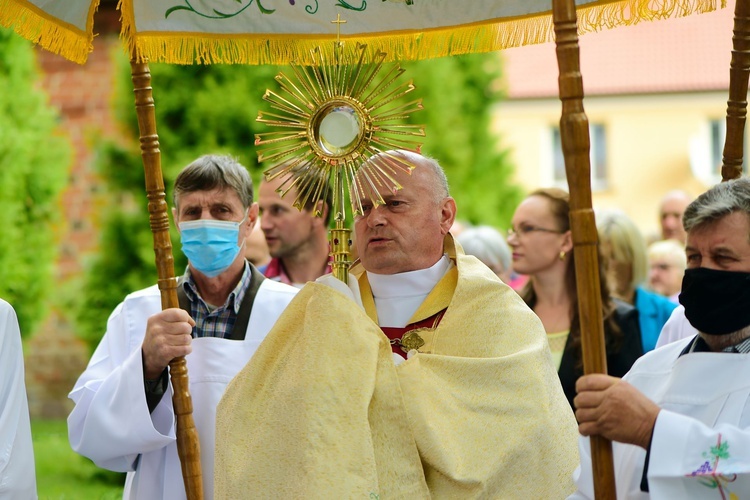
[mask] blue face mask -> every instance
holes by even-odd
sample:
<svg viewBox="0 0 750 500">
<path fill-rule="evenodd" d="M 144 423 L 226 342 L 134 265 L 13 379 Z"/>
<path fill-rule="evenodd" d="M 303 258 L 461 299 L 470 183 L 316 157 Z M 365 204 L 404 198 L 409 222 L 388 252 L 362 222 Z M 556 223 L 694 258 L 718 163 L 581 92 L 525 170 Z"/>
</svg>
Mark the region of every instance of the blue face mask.
<svg viewBox="0 0 750 500">
<path fill-rule="evenodd" d="M 214 277 L 222 273 L 232 264 L 244 245 L 238 245 L 239 229 L 246 219 L 239 222 L 223 221 L 208 219 L 203 219 L 179 223 L 179 227 L 181 232 L 182 250 L 194 268 L 208 277 Z"/>
</svg>

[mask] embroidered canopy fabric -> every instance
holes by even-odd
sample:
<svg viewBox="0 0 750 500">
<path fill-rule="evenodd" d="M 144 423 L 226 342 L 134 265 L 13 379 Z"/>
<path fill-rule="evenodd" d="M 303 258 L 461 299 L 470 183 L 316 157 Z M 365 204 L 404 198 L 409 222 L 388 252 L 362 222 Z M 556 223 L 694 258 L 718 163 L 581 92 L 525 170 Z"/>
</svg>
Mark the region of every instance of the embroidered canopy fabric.
<svg viewBox="0 0 750 500">
<path fill-rule="evenodd" d="M 502 49 L 526 44 L 546 42 L 552 39 L 551 0 L 181 0 L 119 0 L 123 23 L 122 35 L 131 51 L 152 61 L 183 64 L 201 63 L 286 64 L 290 62 L 311 63 L 310 49 L 316 46 L 332 47 L 339 31 L 342 40 L 367 43 L 369 55 L 381 49 L 393 60 L 419 59 Z M 0 0 L 0 25 L 13 28 L 24 37 L 75 62 L 84 63 L 90 51 L 95 30 L 93 18 L 100 0 Z M 706 12 L 725 6 L 726 0 L 577 0 L 580 33 L 650 20 Z"/>
</svg>

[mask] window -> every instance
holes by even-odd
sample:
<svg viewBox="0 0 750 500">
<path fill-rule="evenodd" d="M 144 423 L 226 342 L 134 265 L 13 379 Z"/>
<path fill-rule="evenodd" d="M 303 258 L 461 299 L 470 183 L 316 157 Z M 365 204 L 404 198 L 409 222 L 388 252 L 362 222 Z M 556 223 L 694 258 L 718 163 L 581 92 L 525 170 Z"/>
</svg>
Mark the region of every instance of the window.
<svg viewBox="0 0 750 500">
<path fill-rule="evenodd" d="M 711 148 L 711 164 L 716 166 L 718 175 L 721 175 L 721 167 L 723 159 L 723 152 L 726 135 L 726 118 L 710 120 Z M 744 174 L 748 174 L 748 168 L 746 159 L 748 152 L 747 136 L 745 136 L 743 140 L 743 164 L 742 169 Z"/>
<path fill-rule="evenodd" d="M 699 131 L 690 139 L 690 164 L 693 175 L 707 185 L 711 185 L 721 181 L 721 169 L 724 145 L 726 134 L 726 118 L 706 120 Z M 745 158 L 748 153 L 747 135 L 745 136 L 743 147 Z M 743 173 L 748 174 L 748 162 L 743 158 Z"/>
<path fill-rule="evenodd" d="M 591 190 L 599 190 L 606 189 L 607 185 L 607 162 L 606 139 L 606 131 L 603 124 L 589 124 L 590 150 L 591 182 Z M 552 145 L 553 179 L 554 185 L 560 187 L 567 189 L 567 181 L 559 127 L 552 127 Z"/>
<path fill-rule="evenodd" d="M 726 122 L 723 120 L 710 120 L 709 124 L 710 132 L 710 157 L 711 165 L 715 165 L 719 170 L 719 175 L 722 162 L 723 149 L 726 133 Z"/>
</svg>

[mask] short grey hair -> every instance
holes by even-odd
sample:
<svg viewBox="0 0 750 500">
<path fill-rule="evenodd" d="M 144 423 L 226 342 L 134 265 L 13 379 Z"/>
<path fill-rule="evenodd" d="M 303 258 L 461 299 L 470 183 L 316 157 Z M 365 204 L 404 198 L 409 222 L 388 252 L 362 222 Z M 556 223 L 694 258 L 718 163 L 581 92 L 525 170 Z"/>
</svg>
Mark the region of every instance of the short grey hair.
<svg viewBox="0 0 750 500">
<path fill-rule="evenodd" d="M 223 190 L 229 188 L 236 192 L 244 208 L 248 208 L 253 202 L 253 183 L 248 171 L 236 158 L 226 155 L 203 155 L 184 168 L 175 179 L 174 186 L 173 201 L 176 208 L 181 194 L 218 189 Z"/>
<path fill-rule="evenodd" d="M 477 226 L 468 228 L 462 231 L 456 238 L 464 250 L 467 255 L 473 255 L 486 265 L 495 271 L 500 272 L 508 271 L 511 267 L 511 263 L 512 257 L 510 249 L 503 235 L 496 229 L 490 226 Z"/>
<path fill-rule="evenodd" d="M 685 231 L 689 232 L 695 228 L 717 220 L 736 211 L 742 212 L 750 217 L 750 178 L 739 178 L 718 184 L 696 198 L 686 209 L 683 215 L 683 224 Z"/>
<path fill-rule="evenodd" d="M 450 196 L 448 180 L 444 170 L 437 160 L 431 157 L 421 154 L 405 150 L 390 150 L 372 157 L 368 162 L 377 165 L 379 161 L 388 161 L 388 156 L 398 156 L 410 163 L 418 169 L 422 168 L 428 170 L 432 175 L 432 186 L 436 203 Z"/>
</svg>

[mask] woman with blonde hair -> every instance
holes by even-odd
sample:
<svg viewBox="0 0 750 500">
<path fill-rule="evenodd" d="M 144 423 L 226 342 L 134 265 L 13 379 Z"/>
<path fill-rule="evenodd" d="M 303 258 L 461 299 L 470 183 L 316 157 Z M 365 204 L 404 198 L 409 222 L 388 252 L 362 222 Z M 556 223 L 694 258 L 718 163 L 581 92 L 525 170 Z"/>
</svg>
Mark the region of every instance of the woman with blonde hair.
<svg viewBox="0 0 750 500">
<path fill-rule="evenodd" d="M 512 227 L 509 231 L 508 242 L 511 247 L 514 271 L 528 275 L 529 281 L 519 294 L 540 318 L 548 336 L 550 347 L 564 391 L 571 405 L 575 394 L 575 382 L 582 374 L 580 319 L 578 311 L 578 300 L 575 276 L 575 264 L 572 254 L 573 244 L 569 220 L 569 198 L 567 192 L 554 188 L 534 190 L 517 208 L 512 219 Z M 608 371 L 610 375 L 620 377 L 626 373 L 637 358 L 643 353 L 637 316 L 635 308 L 621 301 L 615 301 L 610 296 L 604 273 L 601 273 L 601 288 Z"/>
<path fill-rule="evenodd" d="M 662 328 L 677 305 L 663 297 L 643 288 L 647 278 L 647 254 L 645 241 L 638 227 L 624 212 L 617 210 L 596 211 L 596 219 L 600 248 L 611 292 L 614 297 L 634 306 L 638 312 L 639 323 L 644 353 L 654 349 Z"/>
</svg>

